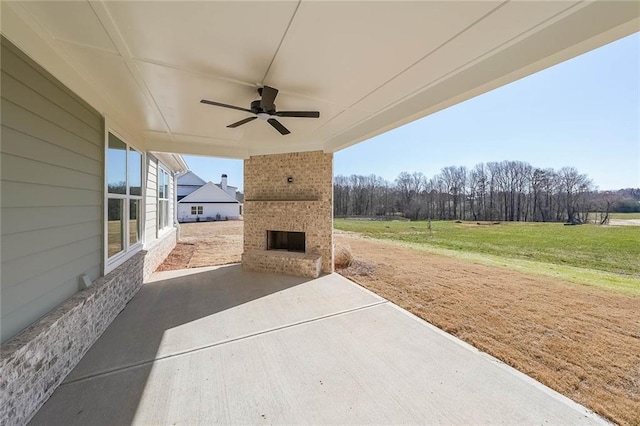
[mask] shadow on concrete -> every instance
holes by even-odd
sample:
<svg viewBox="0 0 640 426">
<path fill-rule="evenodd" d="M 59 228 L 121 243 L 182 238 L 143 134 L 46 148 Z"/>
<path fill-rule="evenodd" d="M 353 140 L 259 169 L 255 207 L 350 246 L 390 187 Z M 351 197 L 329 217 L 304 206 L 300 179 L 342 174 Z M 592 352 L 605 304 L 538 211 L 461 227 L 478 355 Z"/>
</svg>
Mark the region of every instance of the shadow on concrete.
<svg viewBox="0 0 640 426">
<path fill-rule="evenodd" d="M 380 298 L 333 273 L 311 281 L 278 275 L 245 273 L 237 265 L 205 271 L 182 271 L 183 276 L 146 284 L 34 419 L 34 424 L 60 425 L 189 424 L 607 424 L 603 420 L 559 394 Z"/>
<path fill-rule="evenodd" d="M 30 424 L 83 424 L 129 424 L 133 422 L 154 362 L 163 358 L 175 356 L 260 331 L 259 313 L 245 307 L 243 312 L 231 313 L 228 320 L 221 313 L 242 307 L 248 303 L 307 282 L 307 278 L 244 272 L 240 265 L 230 265 L 200 272 L 181 271 L 188 274 L 145 284 L 113 322 L 32 420 Z"/>
</svg>

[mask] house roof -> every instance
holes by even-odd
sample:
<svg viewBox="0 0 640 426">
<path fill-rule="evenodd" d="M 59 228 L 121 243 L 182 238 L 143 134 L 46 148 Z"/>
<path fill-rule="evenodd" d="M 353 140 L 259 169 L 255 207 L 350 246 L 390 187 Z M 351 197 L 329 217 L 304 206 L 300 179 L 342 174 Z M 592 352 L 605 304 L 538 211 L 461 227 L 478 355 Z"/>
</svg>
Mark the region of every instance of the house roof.
<svg viewBox="0 0 640 426">
<path fill-rule="evenodd" d="M 237 190 L 237 187 L 231 185 L 227 185 L 228 190 L 229 189 L 232 189 Z M 214 184 L 219 187 L 220 188 L 221 188 L 221 184 L 219 183 Z"/>
<path fill-rule="evenodd" d="M 640 23 L 640 9 L 635 1 L 522 1 L 322 2 L 318 1 L 240 2 L 116 2 L 98 1 L 2 2 L 2 33 L 68 87 L 153 151 L 241 158 L 262 154 L 316 150 L 333 152 L 468 99 L 638 31 Z M 201 98 L 247 108 L 257 96 L 257 85 L 270 85 L 280 90 L 275 102 L 279 110 L 318 110 L 321 118 L 279 118 L 292 134 L 283 137 L 266 123 L 257 120 L 233 129 L 226 126 L 251 115 L 246 112 L 201 104 Z"/>
<path fill-rule="evenodd" d="M 238 202 L 236 199 L 232 197 L 217 186 L 212 182 L 207 182 L 206 184 L 180 200 L 178 203 L 215 203 L 213 202 L 225 203 Z"/>
<path fill-rule="evenodd" d="M 153 155 L 161 161 L 165 166 L 169 167 L 172 171 L 177 172 L 183 172 L 188 169 L 186 162 L 180 154 L 171 153 L 167 152 L 153 152 Z"/>
<path fill-rule="evenodd" d="M 190 170 L 178 176 L 178 186 L 193 187 L 199 187 L 208 183 L 201 178 L 192 171 Z M 238 187 L 230 185 L 227 185 L 227 188 L 237 191 Z M 221 188 L 221 183 L 213 183 L 219 188 Z"/>
<path fill-rule="evenodd" d="M 185 173 L 177 177 L 177 185 L 196 186 L 201 186 L 207 183 L 193 172 L 189 170 Z"/>
</svg>

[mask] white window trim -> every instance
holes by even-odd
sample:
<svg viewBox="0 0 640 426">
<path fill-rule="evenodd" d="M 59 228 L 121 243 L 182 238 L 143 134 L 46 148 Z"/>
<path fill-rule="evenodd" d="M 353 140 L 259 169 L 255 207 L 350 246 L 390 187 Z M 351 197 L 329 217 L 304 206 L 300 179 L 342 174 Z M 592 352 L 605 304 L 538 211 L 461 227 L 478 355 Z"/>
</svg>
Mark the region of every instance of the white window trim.
<svg viewBox="0 0 640 426">
<path fill-rule="evenodd" d="M 169 176 L 169 183 L 167 186 L 167 192 L 174 192 L 170 184 L 172 176 L 175 182 L 175 177 L 162 162 L 158 160 L 156 179 L 157 183 L 156 194 L 156 228 L 158 239 L 170 232 L 174 227 L 173 209 L 171 209 L 171 201 L 173 197 L 169 197 L 167 193 L 164 198 L 161 199 L 159 195 L 160 191 L 160 169 Z M 167 226 L 163 228 L 160 227 L 160 200 L 167 200 L 167 213 L 171 216 L 167 222 Z"/>
<path fill-rule="evenodd" d="M 135 255 L 143 248 L 145 236 L 144 226 L 138 225 L 142 227 L 138 241 L 134 245 L 129 245 L 129 215 L 127 214 L 125 218 L 125 232 L 126 240 L 125 249 L 116 254 L 111 257 L 108 256 L 108 202 L 109 198 L 119 198 L 128 200 L 133 199 L 127 194 L 109 194 L 108 189 L 108 182 L 107 169 L 109 142 L 109 135 L 110 133 L 117 137 L 129 147 L 134 149 L 141 154 L 141 196 L 134 196 L 134 199 L 140 199 L 139 217 L 138 222 L 144 224 L 145 222 L 146 210 L 145 206 L 146 194 L 146 187 L 145 182 L 147 170 L 146 169 L 146 153 L 135 144 L 130 142 L 131 139 L 125 136 L 113 127 L 106 116 L 105 118 L 104 145 L 104 152 L 103 207 L 103 274 L 106 275 Z M 129 213 L 129 206 L 126 202 L 125 212 Z M 128 167 L 126 167 L 126 179 L 128 185 Z M 127 149 L 126 161 L 128 161 L 128 151 Z"/>
</svg>

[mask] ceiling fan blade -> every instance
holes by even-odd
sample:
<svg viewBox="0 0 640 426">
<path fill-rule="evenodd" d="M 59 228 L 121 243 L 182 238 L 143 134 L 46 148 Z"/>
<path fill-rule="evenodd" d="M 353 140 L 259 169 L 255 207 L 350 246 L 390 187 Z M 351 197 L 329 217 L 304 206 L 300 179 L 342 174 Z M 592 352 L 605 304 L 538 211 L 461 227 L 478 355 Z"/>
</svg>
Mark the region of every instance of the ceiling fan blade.
<svg viewBox="0 0 640 426">
<path fill-rule="evenodd" d="M 274 102 L 276 97 L 278 93 L 278 89 L 273 88 L 268 86 L 264 86 L 261 91 L 261 101 L 260 105 L 263 110 L 268 111 L 273 111 L 275 108 Z"/>
<path fill-rule="evenodd" d="M 274 115 L 280 117 L 289 117 L 310 118 L 319 118 L 321 114 L 317 111 L 279 111 L 272 115 Z"/>
<path fill-rule="evenodd" d="M 259 117 L 254 116 L 253 117 L 249 117 L 247 118 L 234 123 L 227 126 L 225 127 L 231 128 L 235 128 L 242 125 L 254 120 L 258 118 Z"/>
<path fill-rule="evenodd" d="M 277 120 L 272 118 L 271 118 L 266 121 L 270 124 L 283 135 L 287 135 L 291 132 L 285 127 Z"/>
<path fill-rule="evenodd" d="M 251 113 L 253 113 L 251 110 L 231 105 L 216 102 L 203 99 L 200 102 L 204 104 L 207 104 L 226 108 L 243 111 Z"/>
</svg>

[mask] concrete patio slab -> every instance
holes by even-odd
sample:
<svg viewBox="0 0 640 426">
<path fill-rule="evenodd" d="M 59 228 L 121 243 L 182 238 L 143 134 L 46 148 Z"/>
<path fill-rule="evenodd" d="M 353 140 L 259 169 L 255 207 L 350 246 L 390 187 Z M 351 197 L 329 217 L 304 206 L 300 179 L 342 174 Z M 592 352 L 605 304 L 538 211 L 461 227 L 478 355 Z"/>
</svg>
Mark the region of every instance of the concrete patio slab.
<svg viewBox="0 0 640 426">
<path fill-rule="evenodd" d="M 154 274 L 129 303 L 66 379 L 68 381 L 184 352 L 299 322 L 385 301 L 381 297 L 368 292 L 355 292 L 344 284 L 338 275 L 326 275 L 314 280 L 298 277 L 247 272 L 238 265 L 190 269 L 182 271 L 169 271 Z"/>
<path fill-rule="evenodd" d="M 193 271 L 156 274 L 152 283 L 146 284 L 34 418 L 31 424 L 254 424 L 261 423 L 346 424 L 380 423 L 461 424 L 601 424 L 606 422 L 583 407 L 334 273 L 315 280 L 243 272 L 237 265 Z"/>
</svg>

